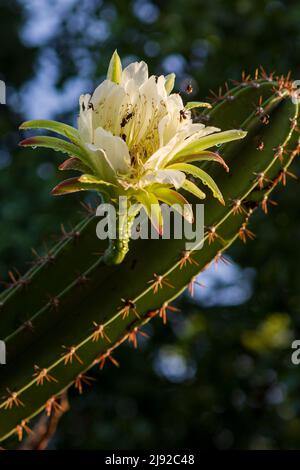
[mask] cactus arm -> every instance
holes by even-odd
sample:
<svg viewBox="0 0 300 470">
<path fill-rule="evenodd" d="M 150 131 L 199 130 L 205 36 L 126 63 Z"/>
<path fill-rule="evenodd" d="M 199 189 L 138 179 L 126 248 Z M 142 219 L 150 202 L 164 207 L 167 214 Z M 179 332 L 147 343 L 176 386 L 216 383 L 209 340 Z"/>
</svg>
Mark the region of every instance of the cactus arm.
<svg viewBox="0 0 300 470">
<path fill-rule="evenodd" d="M 238 87 L 233 101 L 225 100 L 210 111 L 209 118 L 215 126 L 220 118 L 230 128 L 230 106 L 233 120 L 238 113 L 248 135 L 244 141 L 224 145 L 221 149 L 222 156 L 230 166 L 232 172 L 224 175 L 224 169 L 214 168 L 215 177 L 220 186 L 226 203 L 224 208 L 209 195 L 205 205 L 207 228 L 204 239 L 198 241 L 198 245 L 204 244 L 204 249 L 184 252 L 185 240 L 138 240 L 126 259 L 121 265 L 111 267 L 103 264 L 101 258 L 92 264 L 89 248 L 82 249 L 89 259 L 88 268 L 84 271 L 90 279 L 85 288 L 81 291 L 66 280 L 58 312 L 45 310 L 34 318 L 33 341 L 24 341 L 24 332 L 12 333 L 7 344 L 14 360 L 6 366 L 0 385 L 0 395 L 7 395 L 6 388 L 16 391 L 18 399 L 25 405 L 8 407 L 9 396 L 0 403 L 0 435 L 3 439 L 14 433 L 22 420 L 28 420 L 46 406 L 49 401 L 76 380 L 79 374 L 96 364 L 103 365 L 105 360 L 113 360 L 112 351 L 124 341 L 133 330 L 156 315 L 165 316 L 168 303 L 190 284 L 193 278 L 240 236 L 243 241 L 247 235 L 247 223 L 253 211 L 278 184 L 280 173 L 290 165 L 297 153 L 295 149 L 297 134 L 292 124 L 298 116 L 298 107 L 287 98 L 276 94 L 272 99 L 271 85 L 260 83 L 260 93 L 265 88 L 264 101 L 269 105 L 270 121 L 268 125 L 263 124 L 255 111 L 249 113 L 249 102 L 253 107 L 253 96 L 259 97 L 258 87 Z M 33 376 L 33 368 L 37 361 L 39 366 L 44 367 L 57 381 L 44 381 L 44 385 L 37 385 L 37 375 Z M 91 329 L 94 322 L 103 327 L 106 335 L 95 340 L 95 332 Z M 94 220 L 82 229 L 82 236 L 90 235 L 90 240 L 96 237 L 92 232 Z M 32 275 L 32 285 L 28 287 L 28 291 L 37 284 L 43 268 Z M 63 259 L 67 245 L 71 253 L 77 251 L 69 240 L 64 248 L 60 247 Z M 282 156 L 272 149 L 283 146 L 288 153 Z M 264 181 L 260 190 L 261 182 L 254 174 L 264 174 L 268 181 Z M 16 297 L 21 301 L 26 289 L 18 289 Z M 239 199 L 242 209 L 240 213 L 232 203 Z M 257 138 L 264 142 L 264 148 L 257 150 Z M 74 353 L 70 357 L 70 350 L 61 348 L 74 346 Z M 246 99 L 248 109 L 239 109 Z M 122 299 L 130 299 L 131 303 L 122 303 Z M 14 302 L 13 294 L 6 304 Z M 234 107 L 239 112 L 233 114 Z"/>
</svg>

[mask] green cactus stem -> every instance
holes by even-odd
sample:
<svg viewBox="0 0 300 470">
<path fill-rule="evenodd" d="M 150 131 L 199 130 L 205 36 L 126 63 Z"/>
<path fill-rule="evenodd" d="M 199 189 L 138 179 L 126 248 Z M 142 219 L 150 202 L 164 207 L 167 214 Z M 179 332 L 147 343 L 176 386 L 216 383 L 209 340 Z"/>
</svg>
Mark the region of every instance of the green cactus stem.
<svg viewBox="0 0 300 470">
<path fill-rule="evenodd" d="M 212 176 L 222 190 L 225 206 L 221 205 L 210 195 L 205 201 L 205 237 L 197 242 L 204 248 L 186 251 L 186 239 L 131 240 L 128 255 L 123 259 L 128 243 L 115 248 L 112 244 L 107 252 L 106 242 L 96 237 L 97 216 L 90 215 L 70 233 L 64 233 L 61 242 L 46 253 L 37 257 L 35 266 L 24 276 L 13 281 L 9 289 L 1 294 L 0 332 L 7 346 L 7 365 L 1 370 L 0 389 L 0 441 L 14 435 L 18 436 L 25 433 L 31 419 L 43 410 L 49 412 L 55 408 L 56 401 L 62 392 L 72 385 L 78 389 L 86 371 L 95 365 L 101 368 L 109 361 L 116 365 L 115 349 L 126 340 L 135 342 L 140 327 L 156 316 L 166 321 L 171 303 L 187 286 L 192 294 L 195 277 L 212 262 L 220 261 L 225 250 L 238 239 L 245 242 L 255 236 L 249 228 L 249 220 L 259 206 L 267 213 L 271 192 L 286 180 L 287 170 L 299 152 L 298 107 L 291 99 L 291 83 L 287 80 L 275 81 L 263 79 L 243 82 L 225 94 L 213 107 L 199 116 L 202 121 L 225 129 L 240 128 L 248 132 L 244 140 L 225 144 L 217 149 L 230 168 L 229 174 L 207 162 L 199 167 L 209 169 Z M 120 261 L 118 254 L 121 248 L 122 264 L 110 264 Z M 126 237 L 131 227 L 125 226 Z"/>
</svg>

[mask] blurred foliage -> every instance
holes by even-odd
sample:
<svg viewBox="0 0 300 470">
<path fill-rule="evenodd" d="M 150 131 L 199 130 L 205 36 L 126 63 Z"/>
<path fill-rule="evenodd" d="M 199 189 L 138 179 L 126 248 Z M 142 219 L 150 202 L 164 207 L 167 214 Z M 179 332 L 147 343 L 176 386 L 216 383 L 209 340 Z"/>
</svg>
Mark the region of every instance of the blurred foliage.
<svg viewBox="0 0 300 470">
<path fill-rule="evenodd" d="M 105 366 L 103 372 L 91 371 L 98 380 L 82 397 L 72 392 L 72 411 L 63 419 L 52 448 L 161 448 L 165 447 L 234 448 L 300 448 L 300 381 L 298 368 L 291 363 L 291 341 L 300 337 L 300 256 L 297 249 L 300 230 L 299 182 L 291 178 L 286 188 L 274 196 L 280 205 L 271 208 L 271 217 L 257 213 L 251 226 L 258 239 L 244 246 L 240 241 L 231 250 L 230 255 L 236 264 L 255 269 L 252 294 L 244 304 L 226 300 L 226 305 L 205 306 L 198 291 L 197 302 L 185 295 L 179 301 L 181 313 L 172 313 L 167 327 L 156 321 L 148 327 L 149 339 L 141 337 L 138 353 L 130 346 L 123 346 L 116 352 L 122 367 Z M 153 73 L 176 71 L 177 77 L 176 87 L 184 93 L 186 83 L 193 83 L 194 97 L 205 98 L 210 88 L 216 90 L 224 81 L 239 80 L 242 70 L 253 71 L 261 64 L 267 70 L 285 74 L 290 70 L 296 79 L 300 73 L 300 5 L 298 1 L 242 0 L 175 0 L 159 1 L 27 0 L 2 0 L 0 7 L 1 70 L 0 78 L 6 80 L 8 107 L 0 106 L 0 187 L 1 195 L 0 270 L 3 278 L 8 267 L 15 266 L 21 270 L 26 270 L 32 245 L 41 249 L 44 240 L 52 244 L 51 233 L 58 233 L 60 223 L 74 223 L 80 216 L 79 198 L 71 196 L 57 200 L 48 193 L 60 176 L 52 163 L 60 160 L 57 154 L 18 149 L 18 125 L 35 110 L 40 118 L 48 117 L 43 103 L 48 94 L 41 85 L 55 70 L 48 106 L 59 98 L 54 117 L 74 123 L 77 103 L 70 90 L 90 92 L 103 76 L 111 53 L 116 47 L 126 63 L 134 58 L 147 60 Z M 45 77 L 38 83 L 38 75 L 42 70 Z M 292 171 L 300 174 L 298 161 Z M 222 283 L 214 290 L 221 293 Z"/>
</svg>

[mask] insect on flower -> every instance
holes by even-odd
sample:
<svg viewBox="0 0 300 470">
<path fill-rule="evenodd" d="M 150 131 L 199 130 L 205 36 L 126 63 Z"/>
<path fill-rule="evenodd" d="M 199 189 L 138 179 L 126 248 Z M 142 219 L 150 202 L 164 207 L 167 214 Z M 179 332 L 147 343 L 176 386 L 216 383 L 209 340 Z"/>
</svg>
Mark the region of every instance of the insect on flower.
<svg viewBox="0 0 300 470">
<path fill-rule="evenodd" d="M 78 129 L 55 121 L 28 121 L 19 126 L 22 130 L 42 128 L 62 135 L 64 139 L 47 136 L 37 136 L 28 138 L 19 143 L 24 147 L 47 147 L 70 155 L 58 168 L 63 171 L 74 170 L 80 172 L 80 176 L 67 179 L 58 184 L 51 192 L 55 195 L 62 195 L 82 191 L 92 190 L 105 195 L 107 201 L 115 203 L 121 195 L 127 197 L 129 206 L 137 205 L 136 216 L 143 207 L 155 228 L 161 235 L 163 228 L 162 212 L 160 202 L 171 206 L 190 222 L 193 220 L 193 210 L 187 199 L 178 190 L 182 189 L 202 200 L 206 195 L 196 184 L 188 180 L 187 175 L 196 178 L 199 183 L 207 186 L 217 200 L 224 204 L 221 191 L 207 172 L 192 163 L 211 161 L 227 166 L 221 156 L 208 150 L 218 145 L 245 137 L 246 132 L 239 130 L 227 130 L 222 132 L 219 128 L 193 121 L 191 110 L 196 108 L 211 107 L 208 103 L 196 102 L 183 103 L 181 96 L 173 91 L 175 80 L 175 74 L 156 76 L 149 76 L 147 64 L 143 61 L 131 63 L 123 70 L 120 58 L 115 50 L 110 62 L 106 79 L 97 87 L 92 95 L 86 94 L 80 97 L 79 106 Z M 108 264 L 116 264 L 122 261 L 127 253 L 131 227 L 134 221 L 134 216 L 121 245 L 118 240 L 111 240 L 110 246 L 104 255 L 104 261 Z M 192 87 L 188 86 L 187 91 L 191 93 Z"/>
</svg>

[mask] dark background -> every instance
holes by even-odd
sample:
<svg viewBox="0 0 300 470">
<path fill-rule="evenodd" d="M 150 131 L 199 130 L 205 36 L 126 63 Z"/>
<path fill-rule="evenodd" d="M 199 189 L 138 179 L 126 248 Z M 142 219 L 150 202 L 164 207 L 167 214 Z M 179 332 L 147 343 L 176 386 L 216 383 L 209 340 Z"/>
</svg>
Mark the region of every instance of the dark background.
<svg viewBox="0 0 300 470">
<path fill-rule="evenodd" d="M 98 380 L 82 397 L 71 391 L 71 411 L 62 420 L 51 447 L 58 449 L 170 448 L 174 447 L 272 449 L 300 448 L 300 368 L 291 364 L 291 342 L 300 337 L 300 297 L 299 252 L 300 226 L 299 181 L 292 180 L 274 196 L 279 205 L 271 208 L 271 215 L 256 214 L 250 228 L 256 233 L 256 240 L 244 246 L 240 241 L 226 255 L 233 263 L 210 269 L 198 278 L 207 287 L 197 289 L 194 301 L 186 293 L 178 302 L 182 312 L 170 314 L 167 327 L 155 320 L 148 329 L 149 339 L 141 338 L 137 352 L 130 346 L 121 346 L 116 355 L 121 364 L 119 370 L 110 364 L 101 372 L 90 372 Z M 300 1 L 240 0 L 171 0 L 162 2 L 143 0 L 118 2 L 85 0 L 0 0 L 0 78 L 7 83 L 7 106 L 0 106 L 0 191 L 1 195 L 0 266 L 1 278 L 6 280 L 8 268 L 15 267 L 24 273 L 31 258 L 31 246 L 40 249 L 45 241 L 50 247 L 62 221 L 67 227 L 80 219 L 80 198 L 74 195 L 55 200 L 49 193 L 60 177 L 56 169 L 61 156 L 49 151 L 20 150 L 17 146 L 20 136 L 17 129 L 22 120 L 33 118 L 53 118 L 75 124 L 79 94 L 91 91 L 103 79 L 111 53 L 116 47 L 125 64 L 137 59 L 146 59 L 153 74 L 177 72 L 176 88 L 183 91 L 187 82 L 192 81 L 196 98 L 203 98 L 230 79 L 239 79 L 243 70 L 253 73 L 260 64 L 267 70 L 286 74 L 290 69 L 295 79 L 300 78 Z M 300 176 L 299 161 L 292 170 Z"/>
</svg>

